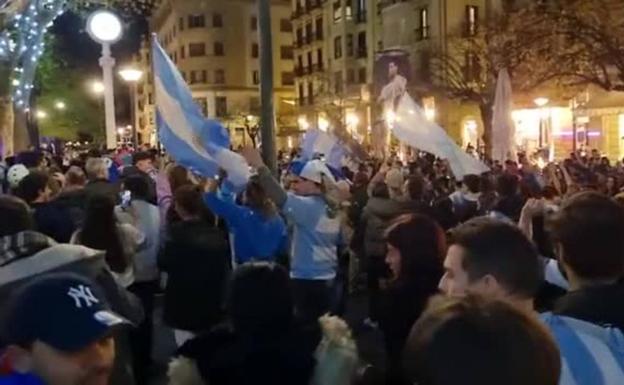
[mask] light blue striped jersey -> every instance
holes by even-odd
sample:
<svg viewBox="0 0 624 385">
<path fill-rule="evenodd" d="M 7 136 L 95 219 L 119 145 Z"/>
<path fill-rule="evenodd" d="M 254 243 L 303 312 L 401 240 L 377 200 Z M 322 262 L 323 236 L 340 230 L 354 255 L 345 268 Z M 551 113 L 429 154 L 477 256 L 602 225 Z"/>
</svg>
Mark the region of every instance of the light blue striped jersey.
<svg viewBox="0 0 624 385">
<path fill-rule="evenodd" d="M 294 227 L 291 258 L 291 278 L 299 279 L 322 280 L 334 279 L 336 275 L 338 246 L 342 244 L 340 217 L 330 218 L 327 213 L 327 204 L 321 196 L 299 196 L 289 193 L 287 200 L 282 210 Z"/>
<path fill-rule="evenodd" d="M 604 327 L 573 318 L 545 313 L 539 316 L 553 334 L 561 352 L 562 362 L 562 371 L 559 385 L 624 385 L 624 335 L 618 328 Z"/>
</svg>

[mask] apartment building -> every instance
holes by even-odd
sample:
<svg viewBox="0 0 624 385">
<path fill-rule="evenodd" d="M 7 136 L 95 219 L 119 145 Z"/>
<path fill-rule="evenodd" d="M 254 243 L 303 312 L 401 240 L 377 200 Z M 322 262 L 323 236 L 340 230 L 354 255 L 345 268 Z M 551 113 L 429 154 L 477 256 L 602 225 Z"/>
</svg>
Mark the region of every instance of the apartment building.
<svg viewBox="0 0 624 385">
<path fill-rule="evenodd" d="M 191 88 L 195 100 L 206 116 L 220 119 L 230 131 L 232 142 L 236 145 L 249 143 L 250 139 L 244 126 L 257 125 L 260 112 L 260 97 L 259 93 L 260 75 L 257 4 L 255 0 L 166 0 L 161 2 L 150 19 L 150 31 L 158 36 L 159 41 L 172 59 Z M 286 145 L 297 133 L 295 111 L 293 30 L 291 16 L 290 0 L 273 0 L 271 9 L 272 21 L 275 104 L 277 124 L 278 145 Z M 140 60 L 148 74 L 137 88 L 138 92 L 137 98 L 139 127 L 147 131 L 153 130 L 153 87 L 149 64 L 149 50 L 145 46 L 141 51 Z"/>
<path fill-rule="evenodd" d="M 371 94 L 375 45 L 376 14 L 373 0 L 292 0 L 295 50 L 295 83 L 299 116 L 298 121 L 300 128 L 317 127 L 323 130 L 334 130 L 343 127 L 358 140 L 364 141 L 371 126 Z"/>
</svg>

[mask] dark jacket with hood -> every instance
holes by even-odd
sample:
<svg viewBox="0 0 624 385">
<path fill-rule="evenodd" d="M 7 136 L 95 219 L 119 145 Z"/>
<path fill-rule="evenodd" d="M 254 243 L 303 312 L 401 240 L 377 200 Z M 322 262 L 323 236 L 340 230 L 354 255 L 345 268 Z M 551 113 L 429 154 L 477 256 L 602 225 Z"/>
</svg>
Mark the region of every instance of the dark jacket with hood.
<svg viewBox="0 0 624 385">
<path fill-rule="evenodd" d="M 360 226 L 364 227 L 363 238 L 364 253 L 367 257 L 376 256 L 385 256 L 386 250 L 385 231 L 392 221 L 401 215 L 411 213 L 419 212 L 420 208 L 412 202 L 401 202 L 390 199 L 373 197 L 369 199 L 367 204 L 363 211 Z"/>
<path fill-rule="evenodd" d="M 178 222 L 170 226 L 164 246 L 159 258 L 159 266 L 161 270 L 168 273 L 168 279 L 165 291 L 164 308 L 164 319 L 167 325 L 179 329 L 195 332 L 207 331 L 221 320 L 223 315 L 223 307 L 230 260 L 230 251 L 227 240 L 227 235 L 220 229 L 202 220 Z"/>
</svg>

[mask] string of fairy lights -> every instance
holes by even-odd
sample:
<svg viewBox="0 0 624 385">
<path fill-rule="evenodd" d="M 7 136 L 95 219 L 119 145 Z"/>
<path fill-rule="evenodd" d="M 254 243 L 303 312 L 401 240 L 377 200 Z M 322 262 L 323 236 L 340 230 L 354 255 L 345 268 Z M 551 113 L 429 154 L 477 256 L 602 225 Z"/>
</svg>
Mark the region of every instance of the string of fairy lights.
<svg viewBox="0 0 624 385">
<path fill-rule="evenodd" d="M 45 49 L 45 35 L 56 19 L 69 9 L 89 9 L 99 6 L 114 8 L 124 15 L 140 15 L 147 16 L 160 0 L 88 1 L 46 0 L 30 0 L 15 13 L 6 15 L 8 21 L 0 33 L 0 61 L 4 62 L 12 68 L 11 83 L 13 100 L 15 108 L 24 111 L 29 111 L 32 91 L 35 78 L 37 65 Z M 4 0 L 3 5 L 9 3 Z"/>
</svg>

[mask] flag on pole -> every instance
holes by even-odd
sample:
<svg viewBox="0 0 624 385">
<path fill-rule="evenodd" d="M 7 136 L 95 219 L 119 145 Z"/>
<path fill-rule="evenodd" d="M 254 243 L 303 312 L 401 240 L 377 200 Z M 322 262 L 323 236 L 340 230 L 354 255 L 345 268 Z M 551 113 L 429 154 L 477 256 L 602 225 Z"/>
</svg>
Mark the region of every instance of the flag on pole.
<svg viewBox="0 0 624 385">
<path fill-rule="evenodd" d="M 466 175 L 473 174 L 478 175 L 483 173 L 489 171 L 489 168 L 477 158 L 471 156 L 464 151 L 449 137 L 444 129 L 435 123 L 428 120 L 422 108 L 406 93 L 401 98 L 396 109 L 394 121 L 391 127 L 392 132 L 399 140 L 413 147 L 432 154 L 442 159 L 447 160 L 452 171 L 456 179 L 461 180 Z"/>
<path fill-rule="evenodd" d="M 229 133 L 218 121 L 204 118 L 199 106 L 194 101 L 190 90 L 175 65 L 160 45 L 154 35 L 152 42 L 152 50 L 156 105 L 156 121 L 161 143 L 176 162 L 194 172 L 206 177 L 214 178 L 222 167 L 228 174 L 228 181 L 235 190 L 241 190 L 246 184 L 250 176 L 249 168 L 243 157 L 229 149 L 230 145 Z"/>
<path fill-rule="evenodd" d="M 512 117 L 512 91 L 510 78 L 507 69 L 503 69 L 499 71 L 497 83 L 492 123 L 492 158 L 501 162 L 508 160 L 517 160 L 515 141 L 515 126 Z"/>
<path fill-rule="evenodd" d="M 308 160 L 312 159 L 317 154 L 321 154 L 325 156 L 325 160 L 328 165 L 336 169 L 340 170 L 343 166 L 342 162 L 347 153 L 345 148 L 339 139 L 332 135 L 317 129 L 311 129 L 306 132 L 303 138 L 302 145 L 302 157 Z"/>
</svg>

